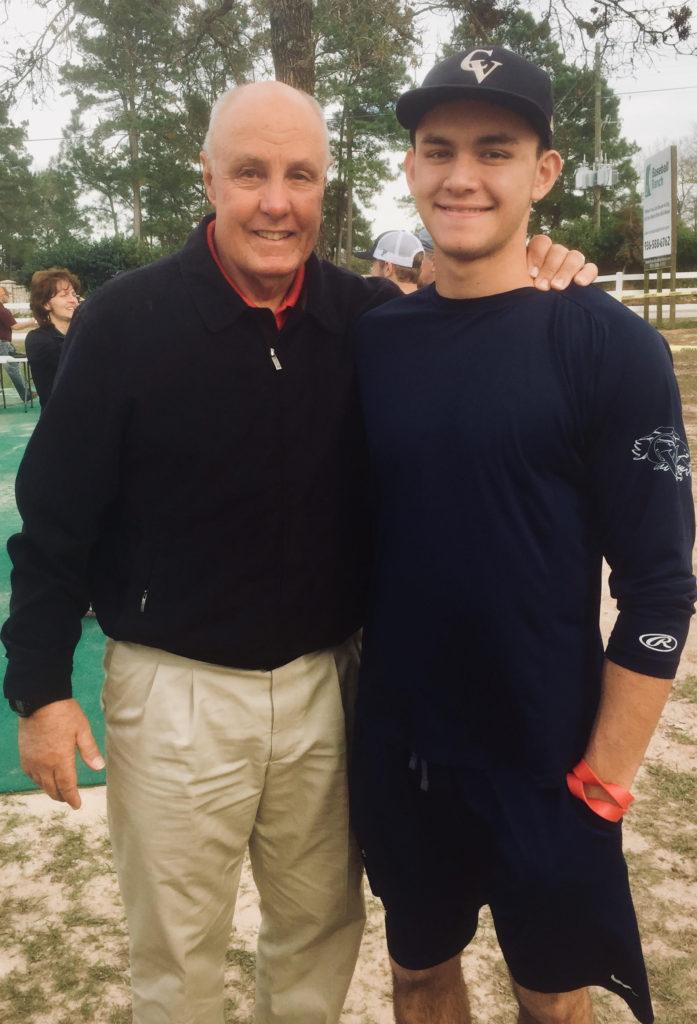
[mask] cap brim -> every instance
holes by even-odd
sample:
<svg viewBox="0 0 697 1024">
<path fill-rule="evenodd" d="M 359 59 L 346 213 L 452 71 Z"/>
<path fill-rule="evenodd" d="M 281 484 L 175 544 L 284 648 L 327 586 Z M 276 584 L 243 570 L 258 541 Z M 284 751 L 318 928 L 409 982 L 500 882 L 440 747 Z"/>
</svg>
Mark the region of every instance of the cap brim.
<svg viewBox="0 0 697 1024">
<path fill-rule="evenodd" d="M 552 135 L 550 126 L 542 109 L 533 102 L 490 87 L 464 86 L 435 86 L 416 89 L 402 95 L 396 104 L 396 115 L 400 125 L 414 131 L 426 113 L 435 107 L 445 103 L 468 99 L 472 99 L 491 103 L 513 111 L 532 123 L 548 146 L 551 141 Z"/>
<path fill-rule="evenodd" d="M 371 260 L 374 258 L 372 253 L 368 252 L 354 252 L 353 254 L 355 258 L 367 260 Z"/>
</svg>

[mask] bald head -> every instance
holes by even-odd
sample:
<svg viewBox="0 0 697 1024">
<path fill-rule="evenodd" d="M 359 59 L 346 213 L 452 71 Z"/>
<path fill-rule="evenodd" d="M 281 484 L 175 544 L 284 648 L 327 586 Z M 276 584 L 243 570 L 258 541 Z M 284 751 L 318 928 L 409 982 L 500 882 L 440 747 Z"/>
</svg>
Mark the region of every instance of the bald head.
<svg viewBox="0 0 697 1024">
<path fill-rule="evenodd" d="M 235 129 L 236 118 L 260 118 L 260 124 L 277 117 L 280 111 L 290 124 L 300 121 L 306 124 L 309 117 L 314 129 L 308 138 L 308 143 L 316 141 L 318 130 L 321 141 L 321 158 L 328 168 L 331 162 L 328 132 L 322 109 L 313 96 L 276 80 L 247 84 L 233 88 L 220 95 L 212 107 L 207 131 L 203 145 L 203 151 L 211 161 L 216 158 L 221 138 Z"/>
</svg>

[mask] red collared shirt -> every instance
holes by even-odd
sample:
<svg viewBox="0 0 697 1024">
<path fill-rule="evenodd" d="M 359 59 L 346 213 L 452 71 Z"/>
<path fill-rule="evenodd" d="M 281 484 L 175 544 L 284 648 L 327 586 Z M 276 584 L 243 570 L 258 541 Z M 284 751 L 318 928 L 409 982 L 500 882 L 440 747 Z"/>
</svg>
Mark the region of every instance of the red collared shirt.
<svg viewBox="0 0 697 1024">
<path fill-rule="evenodd" d="M 0 341 L 12 341 L 12 328 L 17 322 L 11 312 L 0 302 Z"/>
<path fill-rule="evenodd" d="M 291 285 L 278 308 L 274 312 L 274 316 L 279 332 L 284 325 L 289 312 L 298 302 L 305 279 L 305 264 L 299 268 Z M 215 218 L 207 225 L 207 241 L 210 252 L 217 266 L 228 283 L 249 307 L 258 308 L 258 304 L 254 302 L 244 294 L 225 270 L 217 252 L 214 239 Z"/>
</svg>

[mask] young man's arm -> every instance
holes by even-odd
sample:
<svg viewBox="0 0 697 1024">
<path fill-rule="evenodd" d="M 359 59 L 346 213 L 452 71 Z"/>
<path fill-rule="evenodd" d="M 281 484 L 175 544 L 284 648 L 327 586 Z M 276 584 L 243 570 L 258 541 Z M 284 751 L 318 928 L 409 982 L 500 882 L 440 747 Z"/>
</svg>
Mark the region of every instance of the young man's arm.
<svg viewBox="0 0 697 1024">
<path fill-rule="evenodd" d="M 598 778 L 629 791 L 667 700 L 686 638 L 696 594 L 691 558 L 694 533 L 690 462 L 683 424 L 680 399 L 669 350 L 661 337 L 645 324 L 611 308 L 600 360 L 595 367 L 592 415 L 588 427 L 589 465 L 594 524 L 602 550 L 611 568 L 610 589 L 620 610 L 606 650 L 600 703 L 583 758 Z M 601 788 L 586 782 L 585 796 L 609 799 Z"/>
<path fill-rule="evenodd" d="M 599 778 L 630 790 L 670 692 L 672 680 L 646 676 L 622 667 L 606 659 L 603 670 L 601 701 L 585 754 L 584 759 Z M 588 797 L 607 799 L 607 793 L 600 787 L 586 783 L 584 789 Z"/>
</svg>

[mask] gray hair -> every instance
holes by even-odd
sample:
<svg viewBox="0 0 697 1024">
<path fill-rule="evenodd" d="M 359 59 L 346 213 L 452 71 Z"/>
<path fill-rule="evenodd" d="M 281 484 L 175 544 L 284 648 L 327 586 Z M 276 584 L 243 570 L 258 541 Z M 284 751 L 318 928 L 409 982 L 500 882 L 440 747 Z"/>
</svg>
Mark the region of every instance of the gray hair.
<svg viewBox="0 0 697 1024">
<path fill-rule="evenodd" d="M 281 85 L 286 89 L 290 90 L 303 100 L 316 115 L 322 127 L 326 148 L 327 167 L 332 163 L 328 129 L 322 108 L 315 98 L 302 90 L 296 89 L 283 83 L 272 82 L 266 83 L 248 83 L 234 87 L 221 94 L 215 101 L 212 107 L 207 130 L 201 150 L 210 158 L 212 158 L 212 142 L 219 119 L 224 110 L 247 92 L 256 86 L 266 84 Z"/>
</svg>

